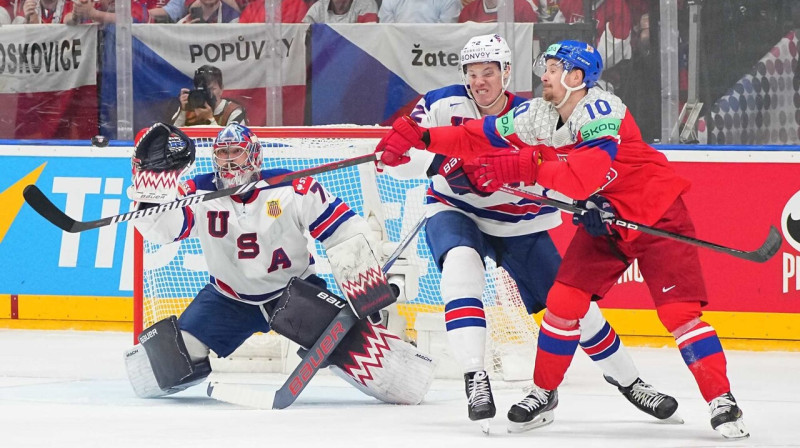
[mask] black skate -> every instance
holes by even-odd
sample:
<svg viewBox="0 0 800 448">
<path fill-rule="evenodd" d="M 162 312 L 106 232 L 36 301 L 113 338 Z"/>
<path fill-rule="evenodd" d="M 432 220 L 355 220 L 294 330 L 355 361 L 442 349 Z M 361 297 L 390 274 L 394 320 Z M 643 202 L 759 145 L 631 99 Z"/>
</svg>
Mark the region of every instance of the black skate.
<svg viewBox="0 0 800 448">
<path fill-rule="evenodd" d="M 678 403 L 676 399 L 668 395 L 659 392 L 655 388 L 638 378 L 630 386 L 624 387 L 612 378 L 610 376 L 604 375 L 605 380 L 618 388 L 618 389 L 626 398 L 630 402 L 640 410 L 658 419 L 663 420 L 669 419 L 677 423 L 683 423 L 683 420 L 675 413 L 678 407 Z"/>
<path fill-rule="evenodd" d="M 468 399 L 468 415 L 470 420 L 475 421 L 480 421 L 482 429 L 485 433 L 489 433 L 489 419 L 493 418 L 496 414 L 496 408 L 494 402 L 488 375 L 485 371 L 477 371 L 464 374 L 466 394 Z"/>
<path fill-rule="evenodd" d="M 557 407 L 558 401 L 558 395 L 557 390 L 548 391 L 540 388 L 534 385 L 530 393 L 520 402 L 512 406 L 508 413 L 508 418 L 510 421 L 508 428 L 508 432 L 516 433 L 533 429 L 550 424 L 554 419 L 554 414 L 553 410 Z"/>
<path fill-rule="evenodd" d="M 721 395 L 714 399 L 709 403 L 711 418 L 710 422 L 713 429 L 719 432 L 723 437 L 732 439 L 749 437 L 749 433 L 745 426 L 742 417 L 744 415 L 730 392 Z"/>
</svg>

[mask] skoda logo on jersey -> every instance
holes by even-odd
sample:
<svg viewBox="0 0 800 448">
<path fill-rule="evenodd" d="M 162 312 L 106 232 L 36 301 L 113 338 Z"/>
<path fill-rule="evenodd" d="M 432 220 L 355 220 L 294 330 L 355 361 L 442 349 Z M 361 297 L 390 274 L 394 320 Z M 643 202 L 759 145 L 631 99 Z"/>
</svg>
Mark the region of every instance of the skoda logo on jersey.
<svg viewBox="0 0 800 448">
<path fill-rule="evenodd" d="M 273 218 L 279 217 L 282 213 L 282 209 L 280 205 L 280 200 L 269 200 L 266 205 L 266 209 L 267 215 Z"/>
<path fill-rule="evenodd" d="M 781 217 L 781 227 L 785 240 L 796 250 L 800 253 L 800 191 L 798 191 L 789 199 L 784 207 Z"/>
</svg>

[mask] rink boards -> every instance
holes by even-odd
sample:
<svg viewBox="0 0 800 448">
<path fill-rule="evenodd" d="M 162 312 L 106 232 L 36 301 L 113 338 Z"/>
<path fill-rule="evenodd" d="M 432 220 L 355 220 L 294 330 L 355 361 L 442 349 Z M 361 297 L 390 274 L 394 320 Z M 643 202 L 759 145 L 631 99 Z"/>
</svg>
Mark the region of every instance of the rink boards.
<svg viewBox="0 0 800 448">
<path fill-rule="evenodd" d="M 132 315 L 132 226 L 125 224 L 74 234 L 65 233 L 44 220 L 25 204 L 20 193 L 26 184 L 35 184 L 73 218 L 87 220 L 129 211 L 130 202 L 124 192 L 130 183 L 130 147 L 95 148 L 70 146 L 0 146 L 0 255 L 4 269 L 0 269 L 0 328 L 74 328 L 94 330 L 131 328 Z M 727 246 L 749 250 L 759 247 L 771 225 L 779 229 L 785 241 L 777 255 L 761 265 L 702 249 L 701 260 L 711 302 L 705 312 L 723 338 L 770 341 L 752 347 L 800 347 L 800 332 L 800 227 L 800 185 L 798 148 L 780 147 L 743 148 L 695 147 L 662 147 L 678 173 L 692 181 L 692 189 L 684 196 L 694 219 L 698 238 Z M 652 308 L 645 282 L 635 263 L 601 303 L 619 334 L 633 336 L 666 336 Z M 552 233 L 562 252 L 575 228 L 567 223 Z"/>
</svg>

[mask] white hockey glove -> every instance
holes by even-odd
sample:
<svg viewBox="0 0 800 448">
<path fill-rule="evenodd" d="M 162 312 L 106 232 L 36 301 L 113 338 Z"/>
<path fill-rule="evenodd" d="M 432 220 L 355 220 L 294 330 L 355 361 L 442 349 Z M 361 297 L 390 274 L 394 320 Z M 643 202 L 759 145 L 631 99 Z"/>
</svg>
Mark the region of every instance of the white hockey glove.
<svg viewBox="0 0 800 448">
<path fill-rule="evenodd" d="M 161 123 L 156 123 L 147 130 L 136 145 L 132 159 L 132 185 L 127 192 L 130 199 L 142 203 L 158 204 L 171 202 L 177 199 L 179 180 L 182 174 L 189 170 L 195 159 L 195 143 L 179 129 L 169 124 Z"/>
</svg>

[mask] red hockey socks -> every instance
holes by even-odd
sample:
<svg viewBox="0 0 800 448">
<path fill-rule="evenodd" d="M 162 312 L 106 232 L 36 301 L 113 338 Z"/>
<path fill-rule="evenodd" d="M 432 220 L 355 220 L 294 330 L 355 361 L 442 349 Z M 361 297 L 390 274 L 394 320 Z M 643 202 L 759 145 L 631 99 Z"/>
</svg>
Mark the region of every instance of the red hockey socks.
<svg viewBox="0 0 800 448">
<path fill-rule="evenodd" d="M 577 319 L 570 320 L 559 317 L 548 310 L 544 315 L 541 328 L 539 333 L 536 360 L 534 371 L 534 385 L 547 390 L 554 390 L 560 385 L 571 362 L 579 342 L 580 331 Z"/>
<path fill-rule="evenodd" d="M 719 339 L 714 328 L 700 319 L 701 314 L 699 302 L 677 302 L 659 306 L 657 310 L 659 317 L 667 329 L 673 334 L 684 361 L 694 376 L 703 397 L 708 402 L 724 393 L 730 392 L 730 385 L 727 375 L 727 362 Z"/>
</svg>

